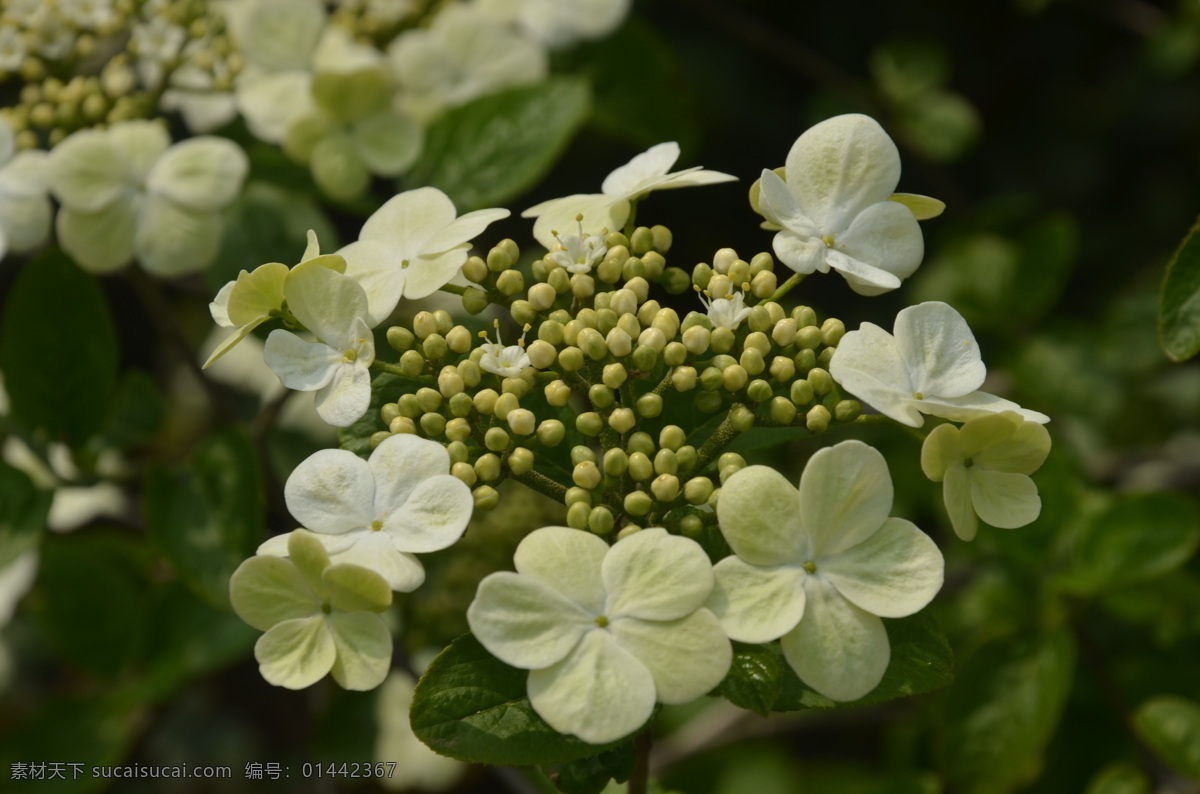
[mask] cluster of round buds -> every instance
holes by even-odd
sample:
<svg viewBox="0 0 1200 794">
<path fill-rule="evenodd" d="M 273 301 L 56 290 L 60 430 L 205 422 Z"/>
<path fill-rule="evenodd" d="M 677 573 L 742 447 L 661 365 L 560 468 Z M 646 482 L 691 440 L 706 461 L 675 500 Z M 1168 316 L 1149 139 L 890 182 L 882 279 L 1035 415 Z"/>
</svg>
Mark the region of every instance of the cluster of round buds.
<svg viewBox="0 0 1200 794">
<path fill-rule="evenodd" d="M 852 422 L 861 410 L 857 402 L 842 399 L 826 368 L 845 326 L 833 317 L 820 323 L 810 307 L 787 310 L 771 298 L 777 288 L 770 254 L 758 254 L 748 264 L 728 248 L 689 272 L 666 264 L 672 233 L 660 226 L 604 235 L 576 255 L 556 256 L 579 242 L 570 240 L 523 270 L 518 268 L 520 251 L 510 239 L 465 263 L 464 308 L 475 315 L 492 303 L 506 308 L 521 331 L 519 340 L 504 344 L 498 320 L 494 337 L 473 334 L 444 311 L 418 313 L 410 327 L 391 327 L 387 339 L 400 354 L 399 373 L 408 379 L 404 394 L 381 410 L 387 429 L 376 434 L 376 442 L 393 433 L 416 433 L 448 445 L 453 473 L 473 488 L 478 508 L 495 506 L 498 482 L 507 475 L 559 497 L 567 506 L 567 524 L 601 534 L 636 531 L 639 526 L 664 526 L 691 534 L 711 523 L 720 484 L 745 461 L 723 450 L 735 436 L 759 425 L 801 428 L 816 435 L 835 421 Z M 689 303 L 689 287 L 700 289 L 706 301 L 683 317 L 651 296 L 652 282 Z M 567 489 L 538 473 L 537 464 L 544 457 L 543 471 L 555 471 Z M 671 421 L 682 410 L 696 421 Z"/>
</svg>

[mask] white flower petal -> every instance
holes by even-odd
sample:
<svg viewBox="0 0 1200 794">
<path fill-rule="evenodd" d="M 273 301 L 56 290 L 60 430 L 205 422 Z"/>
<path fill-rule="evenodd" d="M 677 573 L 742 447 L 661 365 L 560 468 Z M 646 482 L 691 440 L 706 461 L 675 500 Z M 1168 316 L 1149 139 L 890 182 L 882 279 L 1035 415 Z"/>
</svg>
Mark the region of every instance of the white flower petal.
<svg viewBox="0 0 1200 794">
<path fill-rule="evenodd" d="M 49 188 L 49 153 L 41 150 L 24 150 L 7 162 L 0 158 L 0 194 L 5 194 L 11 197 L 44 197 Z"/>
<path fill-rule="evenodd" d="M 588 633 L 569 656 L 546 669 L 535 670 L 529 674 L 527 688 L 531 704 L 537 713 L 557 732 L 573 735 L 588 743 L 599 744 L 615 741 L 640 728 L 652 716 L 655 700 L 655 687 L 651 673 L 644 665 L 615 643 L 607 631 L 595 630 Z"/>
<path fill-rule="evenodd" d="M 128 264 L 132 258 L 138 218 L 138 202 L 132 194 L 126 194 L 96 212 L 88 213 L 78 212 L 65 206 L 60 209 L 56 222 L 56 229 L 59 241 L 63 248 L 81 268 L 89 272 L 100 274 L 113 272 Z"/>
<path fill-rule="evenodd" d="M 330 382 L 316 391 L 315 404 L 317 412 L 323 421 L 335 427 L 348 427 L 362 417 L 369 408 L 371 392 L 371 380 L 369 368 L 361 363 L 341 363 L 333 368 L 333 374 Z"/>
<path fill-rule="evenodd" d="M 176 277 L 203 270 L 215 260 L 221 243 L 222 222 L 219 213 L 207 211 L 192 211 L 176 205 L 162 197 L 151 195 L 144 198 L 134 241 L 135 254 L 145 271 L 161 277 Z"/>
<path fill-rule="evenodd" d="M 817 451 L 807 463 L 800 481 L 800 518 L 803 529 L 811 540 L 811 553 L 815 559 L 822 559 L 859 544 L 878 531 L 887 519 L 893 502 L 893 486 L 886 462 L 881 453 L 861 441 L 851 440 Z"/>
<path fill-rule="evenodd" d="M 777 233 L 773 239 L 773 249 L 780 261 L 797 273 L 808 274 L 818 271 L 827 272 L 829 268 L 826 260 L 830 250 L 820 239 L 801 237 L 790 231 L 784 230 Z"/>
<path fill-rule="evenodd" d="M 238 108 L 252 134 L 268 143 L 281 144 L 291 122 L 311 112 L 315 106 L 311 97 L 311 75 L 306 71 L 288 71 L 276 73 L 244 73 L 238 80 L 235 94 Z"/>
<path fill-rule="evenodd" d="M 294 270 L 284 285 L 284 293 L 290 310 L 302 324 L 330 347 L 341 348 L 354 347 L 366 326 L 355 327 L 366 316 L 368 307 L 367 296 L 359 283 L 352 278 L 325 267 L 307 267 Z"/>
<path fill-rule="evenodd" d="M 397 548 L 414 553 L 430 552 L 447 548 L 461 537 L 471 519 L 474 503 L 470 490 L 461 480 L 448 474 L 431 476 L 423 480 L 415 487 L 402 507 L 385 521 L 385 530 L 393 535 Z"/>
<path fill-rule="evenodd" d="M 930 301 L 903 309 L 897 315 L 894 329 L 897 348 L 911 375 L 914 392 L 922 394 L 926 397 L 949 398 L 961 397 L 977 390 L 984 380 L 986 372 L 976 340 L 967 323 L 957 311 L 943 302 Z"/>
<path fill-rule="evenodd" d="M 388 675 L 392 654 L 392 639 L 382 618 L 373 612 L 360 611 L 351 613 L 335 612 L 327 617 L 328 630 L 336 648 L 336 659 L 331 668 L 332 677 L 343 689 L 358 691 L 370 690 L 380 685 Z"/>
<path fill-rule="evenodd" d="M 836 248 L 850 258 L 882 270 L 899 280 L 909 277 L 920 265 L 924 252 L 923 236 L 918 223 L 909 208 L 895 202 L 885 201 L 865 208 L 853 221 L 848 229 L 836 237 Z M 851 286 L 855 288 L 855 280 L 848 278 Z"/>
<path fill-rule="evenodd" d="M 805 575 L 801 567 L 790 565 L 771 567 L 754 566 L 732 555 L 714 565 L 715 585 L 706 606 L 714 613 L 730 638 L 739 642 L 764 643 L 777 639 L 793 629 L 803 617 L 805 606 L 803 583 Z"/>
<path fill-rule="evenodd" d="M 235 27 L 240 45 L 247 58 L 257 65 L 274 71 L 306 67 L 326 22 L 327 15 L 323 4 L 317 0 L 255 0 L 247 5 Z"/>
<path fill-rule="evenodd" d="M 1050 436 L 1043 425 L 1030 421 L 1023 421 L 1005 438 L 995 440 L 986 446 L 976 443 L 973 433 L 966 433 L 975 423 L 990 420 L 990 416 L 968 422 L 964 427 L 964 445 L 969 444 L 976 448 L 970 453 L 976 464 L 988 470 L 1016 472 L 1027 475 L 1031 474 L 1043 464 L 1051 447 Z M 998 416 L 1012 416 L 1006 413 Z"/>
<path fill-rule="evenodd" d="M 980 519 L 993 526 L 1000 528 L 1017 528 L 1032 523 L 1040 515 L 1041 503 L 1036 485 L 1030 477 L 1019 473 L 983 470 L 977 466 L 967 470 L 970 481 L 971 502 Z"/>
<path fill-rule="evenodd" d="M 982 391 L 975 391 L 960 397 L 950 398 L 930 398 L 926 394 L 926 399 L 921 402 L 919 407 L 926 413 L 960 422 L 964 422 L 993 413 L 1012 412 L 1033 423 L 1042 424 L 1049 422 L 1051 418 L 1039 412 L 1023 408 L 1016 403 Z"/>
<path fill-rule="evenodd" d="M 375 480 L 366 462 L 350 451 L 329 449 L 316 452 L 299 464 L 288 478 L 285 485 L 285 501 L 292 516 L 306 528 L 318 533 L 338 534 L 366 527 L 374 518 Z"/>
<path fill-rule="evenodd" d="M 0 185 L 0 233 L 6 237 L 8 248 L 17 253 L 31 251 L 44 243 L 49 235 L 53 214 L 53 208 L 49 199 L 45 193 L 26 196 L 5 193 L 4 187 Z"/>
<path fill-rule="evenodd" d="M 464 243 L 458 247 L 435 255 L 424 255 L 414 258 L 407 269 L 402 291 L 403 297 L 412 300 L 423 298 L 428 296 L 450 282 L 459 272 L 468 257 L 470 244 Z"/>
<path fill-rule="evenodd" d="M 359 239 L 382 242 L 395 248 L 393 259 L 398 260 L 416 256 L 427 251 L 425 243 L 456 220 L 457 213 L 451 199 L 440 190 L 430 187 L 423 187 L 396 195 L 379 208 L 363 225 Z"/>
<path fill-rule="evenodd" d="M 511 213 L 507 209 L 497 208 L 475 210 L 455 219 L 426 241 L 422 252 L 428 255 L 450 250 L 470 241 L 480 234 L 491 224 L 499 220 L 509 217 Z"/>
<path fill-rule="evenodd" d="M 847 333 L 838 344 L 830 363 L 829 371 L 834 380 L 871 407 L 905 425 L 919 428 L 925 421 L 913 404 L 912 396 L 915 391 L 909 371 L 901 356 L 894 337 L 876 325 L 864 321 L 858 330 Z"/>
<path fill-rule="evenodd" d="M 629 198 L 638 192 L 642 184 L 668 173 L 672 165 L 677 161 L 680 154 L 680 148 L 677 142 L 665 142 L 653 146 L 645 152 L 636 156 L 626 164 L 612 171 L 605 179 L 601 187 L 603 193 L 611 197 Z"/>
<path fill-rule="evenodd" d="M 134 120 L 115 124 L 108 129 L 107 134 L 109 140 L 116 146 L 124 160 L 131 166 L 131 174 L 132 184 L 141 187 L 155 164 L 171 145 L 171 136 L 163 124 L 147 120 Z"/>
<path fill-rule="evenodd" d="M 395 308 L 404 290 L 408 269 L 401 267 L 401 260 L 392 258 L 395 252 L 385 241 L 359 240 L 340 249 L 337 253 L 346 262 L 345 275 L 354 279 L 362 287 L 367 299 L 367 323 L 374 328 L 387 319 Z"/>
<path fill-rule="evenodd" d="M 972 486 L 966 469 L 960 466 L 946 469 L 943 484 L 943 499 L 955 533 L 964 541 L 972 541 L 978 530 L 978 522 L 972 502 Z"/>
<path fill-rule="evenodd" d="M 195 211 L 216 211 L 230 204 L 240 191 L 249 167 L 248 158 L 238 145 L 226 139 L 209 136 L 203 136 L 184 141 L 173 146 L 157 160 L 149 174 L 146 185 L 148 190 L 166 198 L 175 204 Z"/>
<path fill-rule="evenodd" d="M 663 528 L 648 528 L 622 539 L 611 548 L 602 564 L 602 575 L 607 594 L 606 615 L 611 619 L 624 616 L 653 620 L 672 620 L 681 618 L 703 606 L 712 590 L 713 582 L 712 565 L 699 544 L 687 538 L 669 535 Z"/>
<path fill-rule="evenodd" d="M 376 484 L 373 512 L 377 515 L 400 510 L 417 487 L 428 478 L 449 473 L 451 463 L 449 455 L 444 446 L 431 440 L 405 434 L 392 436 L 384 440 L 371 454 L 367 463 Z"/>
<path fill-rule="evenodd" d="M 532 577 L 509 572 L 497 572 L 485 577 L 480 584 L 475 598 L 467 611 L 467 618 L 472 632 L 488 651 L 505 663 L 524 669 L 542 669 L 564 660 L 586 634 L 598 629 L 594 616 L 546 583 Z"/>
<path fill-rule="evenodd" d="M 805 615 L 796 629 L 782 638 L 781 645 L 786 660 L 803 682 L 822 695 L 836 701 L 851 701 L 863 697 L 879 684 L 890 660 L 890 644 L 881 619 L 858 608 L 817 577 L 809 577 L 804 581 L 808 602 Z"/>
<path fill-rule="evenodd" d="M 370 116 L 353 126 L 350 133 L 357 153 L 362 162 L 372 174 L 389 177 L 399 176 L 415 162 L 422 150 L 424 138 L 423 128 L 408 116 L 399 112 L 390 110 Z"/>
<path fill-rule="evenodd" d="M 315 391 L 324 387 L 331 381 L 341 361 L 341 352 L 319 342 L 309 342 L 288 331 L 276 329 L 271 332 L 264 346 L 264 359 L 267 365 L 289 389 L 304 391 Z"/>
<path fill-rule="evenodd" d="M 260 631 L 265 631 L 284 621 L 312 616 L 320 609 L 320 600 L 302 572 L 292 563 L 277 556 L 256 556 L 244 561 L 230 578 L 230 599 L 234 610 L 242 620 Z"/>
<path fill-rule="evenodd" d="M 615 619 L 609 628 L 617 643 L 648 668 L 653 678 L 657 701 L 667 704 L 681 704 L 690 702 L 708 693 L 722 681 L 729 670 L 732 656 L 731 645 L 716 617 L 706 609 L 701 609 L 679 619 L 671 621 L 647 621 L 627 617 Z"/>
<path fill-rule="evenodd" d="M 779 175 L 768 169 L 764 169 L 760 178 L 759 206 L 762 214 L 768 221 L 786 228 L 803 238 L 819 236 L 819 231 L 813 223 L 803 212 L 787 185 Z"/>
<path fill-rule="evenodd" d="M 310 617 L 284 621 L 271 628 L 255 644 L 255 658 L 259 663 L 261 676 L 271 684 L 292 689 L 301 689 L 313 685 L 331 670 L 337 655 L 336 646 L 328 630 L 324 616 L 319 613 Z"/>
<path fill-rule="evenodd" d="M 534 238 L 545 248 L 552 249 L 556 243 L 554 232 L 565 233 L 578 233 L 577 216 L 582 215 L 583 235 L 597 234 L 606 229 L 611 232 L 622 229 L 630 213 L 630 204 L 624 200 L 616 200 L 611 196 L 603 194 L 577 194 L 540 203 L 524 211 L 522 217 L 537 217 L 533 231 Z"/>
<path fill-rule="evenodd" d="M 602 614 L 605 604 L 605 591 L 601 571 L 602 562 L 610 549 L 607 543 L 591 533 L 566 527 L 546 527 L 534 531 L 521 541 L 514 555 L 514 564 L 518 573 L 536 578 L 550 586 L 588 611 L 597 615 Z"/>
<path fill-rule="evenodd" d="M 914 524 L 903 519 L 889 517 L 880 530 L 863 542 L 838 554 L 822 559 L 818 565 L 820 575 L 856 606 L 879 617 L 903 617 L 913 614 L 927 605 L 941 588 L 944 577 L 944 560 L 936 544 Z"/>
<path fill-rule="evenodd" d="M 828 266 L 842 274 L 853 289 L 861 294 L 878 294 L 901 286 L 899 278 L 885 270 L 854 258 L 839 250 L 829 249 L 826 255 L 826 262 Z"/>
<path fill-rule="evenodd" d="M 424 582 L 425 576 L 424 568 L 415 555 L 398 551 L 390 534 L 368 530 L 357 530 L 347 534 L 355 538 L 354 542 L 332 556 L 332 561 L 337 564 L 351 564 L 360 566 L 379 574 L 388 584 L 391 589 L 400 592 L 413 592 Z M 324 545 L 329 546 L 327 538 L 336 540 L 346 536 L 318 536 Z"/>
<path fill-rule="evenodd" d="M 806 551 L 801 538 L 800 504 L 797 489 L 777 470 L 765 466 L 751 466 L 742 469 L 727 481 L 721 492 L 717 507 L 718 522 L 722 533 L 734 552 L 746 562 L 763 567 L 803 562 Z"/>
</svg>

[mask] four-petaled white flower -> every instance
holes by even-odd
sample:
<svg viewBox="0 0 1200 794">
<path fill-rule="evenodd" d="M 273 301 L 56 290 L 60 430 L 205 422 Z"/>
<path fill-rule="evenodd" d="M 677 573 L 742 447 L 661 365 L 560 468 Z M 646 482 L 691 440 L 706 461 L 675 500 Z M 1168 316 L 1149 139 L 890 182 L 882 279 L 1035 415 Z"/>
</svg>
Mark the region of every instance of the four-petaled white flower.
<svg viewBox="0 0 1200 794">
<path fill-rule="evenodd" d="M 713 587 L 712 566 L 699 544 L 657 528 L 642 530 L 610 546 L 589 532 L 562 527 L 547 527 L 533 532 L 519 544 L 514 559 L 516 572 L 498 572 L 485 577 L 466 615 L 473 634 L 488 651 L 509 665 L 528 670 L 527 691 L 533 709 L 555 730 L 595 744 L 614 741 L 641 727 L 651 715 L 655 703 L 686 704 L 713 689 L 724 677 L 731 663 L 731 646 L 714 615 L 703 606 Z"/>
<path fill-rule="evenodd" d="M 413 299 L 426 297 L 449 282 L 460 270 L 467 258 L 471 240 L 493 222 L 508 217 L 510 211 L 503 209 L 487 209 L 471 212 L 459 217 L 452 201 L 440 189 L 424 187 L 402 193 L 389 200 L 364 223 L 357 242 L 347 245 L 337 252 L 347 261 L 346 274 L 356 279 L 367 293 L 369 322 L 372 327 L 384 321 L 395 308 L 401 297 Z"/>
<path fill-rule="evenodd" d="M 631 213 L 631 202 L 655 190 L 696 186 L 735 181 L 737 177 L 714 171 L 704 170 L 698 166 L 671 173 L 670 169 L 679 157 L 679 143 L 667 142 L 656 145 L 610 173 L 603 182 L 600 194 L 577 194 L 540 203 L 522 212 L 522 217 L 536 217 L 533 235 L 549 251 L 555 243 L 554 231 L 568 225 L 582 215 L 580 232 L 597 233 L 603 230 L 620 230 Z"/>
<path fill-rule="evenodd" d="M 393 651 L 389 630 L 379 614 L 391 604 L 392 594 L 382 576 L 355 564 L 332 564 L 329 555 L 313 534 L 299 529 L 288 536 L 287 551 L 290 560 L 272 556 L 255 556 L 243 562 L 230 578 L 230 599 L 236 614 L 253 627 L 266 632 L 256 643 L 254 651 L 263 678 L 273 685 L 294 689 L 309 687 L 330 672 L 338 684 L 348 690 L 368 690 L 377 687 L 387 676 Z"/>
<path fill-rule="evenodd" d="M 436 442 L 410 435 L 397 435 L 384 440 L 365 461 L 347 450 L 322 450 L 309 457 L 295 469 L 285 484 L 285 499 L 292 516 L 314 534 L 337 563 L 352 563 L 378 572 L 395 591 L 412 592 L 424 581 L 424 569 L 414 554 L 438 551 L 451 545 L 463 534 L 474 508 L 469 488 L 459 479 L 450 475 L 450 458 L 445 448 Z M 258 554 L 287 554 L 288 534 L 272 538 L 259 547 Z"/>
<path fill-rule="evenodd" d="M 496 337 L 496 343 L 487 342 L 479 346 L 483 352 L 479 362 L 479 367 L 485 371 L 504 377 L 519 377 L 524 369 L 532 366 L 530 358 L 524 346 L 524 333 L 517 345 L 504 346 L 500 339 L 497 320 Z M 484 336 L 482 330 L 479 335 Z M 529 325 L 524 330 L 528 331 Z"/>
<path fill-rule="evenodd" d="M 239 194 L 249 163 L 241 148 L 227 139 L 203 136 L 172 145 L 168 133 L 160 124 L 147 121 L 130 121 L 112 125 L 106 130 L 84 130 L 74 133 L 52 150 L 48 159 L 48 181 L 51 190 L 62 205 L 55 224 L 61 245 L 81 267 L 96 274 L 115 271 L 136 256 L 146 270 L 158 276 L 177 276 L 203 269 L 216 258 L 221 239 L 222 222 L 220 212 Z"/>
<path fill-rule="evenodd" d="M 961 422 L 990 413 L 1013 411 L 1034 422 L 1046 423 L 1049 417 L 978 389 L 987 375 L 976 341 L 967 323 L 956 310 L 943 302 L 926 302 L 901 310 L 896 317 L 893 336 L 874 324 L 862 323 L 859 330 L 847 333 L 838 344 L 828 370 L 835 381 L 879 412 L 908 426 L 920 427 L 924 422 L 921 412 Z"/>
<path fill-rule="evenodd" d="M 735 554 L 715 564 L 715 589 L 707 602 L 732 640 L 760 644 L 780 638 L 785 659 L 804 683 L 831 700 L 848 701 L 863 697 L 879 684 L 890 660 L 890 644 L 881 618 L 910 616 L 928 604 L 943 584 L 944 560 L 935 543 L 910 521 L 889 517 L 893 498 L 892 482 L 882 454 L 860 441 L 847 441 L 813 454 L 800 478 L 799 491 L 772 467 L 752 466 L 739 471 L 723 486 L 717 512 L 721 530 Z"/>
<path fill-rule="evenodd" d="M 840 271 L 855 292 L 872 296 L 895 288 L 919 266 L 924 250 L 922 233 L 913 212 L 905 205 L 890 199 L 900 179 L 900 157 L 895 145 L 875 119 L 859 114 L 847 114 L 823 121 L 802 134 L 790 150 L 786 162 L 786 182 L 770 169 L 762 172 L 758 209 L 774 227 L 782 227 L 773 240 L 773 249 L 781 261 L 797 273 Z"/>
<path fill-rule="evenodd" d="M 730 295 L 709 300 L 701 292 L 700 299 L 705 307 L 709 319 L 713 327 L 723 327 L 732 330 L 736 330 L 742 321 L 751 314 L 752 309 L 744 305 L 744 292 L 738 291 Z"/>
<path fill-rule="evenodd" d="M 1040 513 L 1041 503 L 1037 488 L 1029 476 L 1040 467 L 1048 455 L 1051 445 L 1049 434 L 1041 424 L 1027 421 L 1013 411 L 979 417 L 966 422 L 961 429 L 949 424 L 937 426 L 924 441 L 921 457 L 922 470 L 931 481 L 943 483 L 944 502 L 955 532 L 962 540 L 971 541 L 979 530 L 977 516 L 992 526 L 1003 528 L 1022 527 L 1034 521 Z"/>
<path fill-rule="evenodd" d="M 357 282 L 331 268 L 316 266 L 300 268 L 288 276 L 284 284 L 284 297 L 293 316 L 317 337 L 317 341 L 306 341 L 294 333 L 280 329 L 273 330 L 266 341 L 263 355 L 266 362 L 288 389 L 316 392 L 315 404 L 322 419 L 332 425 L 345 428 L 358 420 L 369 408 L 371 388 L 370 367 L 375 358 L 374 337 L 366 322 L 367 298 Z"/>
<path fill-rule="evenodd" d="M 12 127 L 0 117 L 0 260 L 10 251 L 20 253 L 29 251 L 41 245 L 48 237 L 53 210 L 47 193 L 46 153 L 39 151 L 15 152 L 15 138 Z"/>
<path fill-rule="evenodd" d="M 564 268 L 571 273 L 589 273 L 606 256 L 607 248 L 604 237 L 599 234 L 585 235 L 582 226 L 582 216 L 577 217 L 578 234 L 554 234 L 556 245 L 547 255 L 545 259 Z"/>
</svg>

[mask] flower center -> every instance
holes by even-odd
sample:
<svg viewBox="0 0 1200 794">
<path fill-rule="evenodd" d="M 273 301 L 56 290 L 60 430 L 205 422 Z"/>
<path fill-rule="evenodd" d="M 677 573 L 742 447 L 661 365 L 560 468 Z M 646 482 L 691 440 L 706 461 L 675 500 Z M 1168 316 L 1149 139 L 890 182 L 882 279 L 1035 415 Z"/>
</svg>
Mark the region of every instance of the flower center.
<svg viewBox="0 0 1200 794">
<path fill-rule="evenodd" d="M 810 574 L 814 574 L 817 570 L 817 566 L 815 562 L 811 560 L 804 562 L 803 567 L 806 572 Z"/>
<path fill-rule="evenodd" d="M 922 392 L 917 392 L 912 395 L 914 399 L 920 400 L 924 400 L 924 396 Z"/>
<path fill-rule="evenodd" d="M 832 235 L 823 235 L 821 238 L 827 247 L 831 248 L 835 246 L 836 238 Z"/>
<path fill-rule="evenodd" d="M 595 624 L 601 628 L 606 628 L 609 624 L 609 619 L 605 616 L 602 615 L 595 618 Z"/>
<path fill-rule="evenodd" d="M 379 520 L 373 520 L 369 526 L 370 529 L 377 532 L 382 530 L 383 526 L 383 522 Z"/>
<path fill-rule="evenodd" d="M 401 260 L 400 269 L 406 269 L 411 265 L 410 260 L 406 259 Z"/>
<path fill-rule="evenodd" d="M 357 350 L 352 349 L 345 349 L 343 356 L 343 360 L 348 362 L 352 362 L 356 360 L 358 356 Z"/>
<path fill-rule="evenodd" d="M 323 603 L 321 607 L 321 611 L 326 615 L 331 614 L 332 608 L 329 603 Z"/>
<path fill-rule="evenodd" d="M 969 468 L 973 467 L 974 463 L 973 459 L 968 457 L 964 459 L 963 464 L 964 468 Z"/>
</svg>

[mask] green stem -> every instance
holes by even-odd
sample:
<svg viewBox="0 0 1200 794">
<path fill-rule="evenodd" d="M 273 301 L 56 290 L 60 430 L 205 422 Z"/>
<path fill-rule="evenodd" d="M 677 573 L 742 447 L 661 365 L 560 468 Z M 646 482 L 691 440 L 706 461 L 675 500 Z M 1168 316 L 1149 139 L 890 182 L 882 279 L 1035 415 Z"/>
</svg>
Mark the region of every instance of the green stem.
<svg viewBox="0 0 1200 794">
<path fill-rule="evenodd" d="M 461 296 L 466 292 L 467 287 L 450 284 L 446 284 L 440 287 L 440 290 L 449 293 Z"/>
<path fill-rule="evenodd" d="M 652 741 L 651 730 L 648 728 L 634 740 L 634 749 L 636 755 L 634 769 L 628 783 L 627 794 L 647 794 L 649 778 L 649 758 Z"/>
<path fill-rule="evenodd" d="M 782 298 L 804 279 L 809 274 L 796 273 L 789 278 L 768 298 L 762 303 L 771 302 L 776 302 Z"/>
<path fill-rule="evenodd" d="M 560 503 L 564 502 L 567 489 L 558 482 L 535 471 L 530 471 L 520 475 L 513 475 L 513 479 L 551 498 Z"/>
<path fill-rule="evenodd" d="M 728 417 L 721 423 L 701 447 L 698 453 L 697 462 L 693 470 L 698 473 L 703 471 L 738 434 Z M 731 407 L 731 411 L 737 404 Z"/>
</svg>

